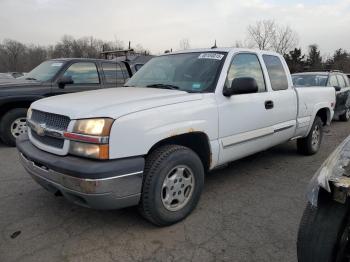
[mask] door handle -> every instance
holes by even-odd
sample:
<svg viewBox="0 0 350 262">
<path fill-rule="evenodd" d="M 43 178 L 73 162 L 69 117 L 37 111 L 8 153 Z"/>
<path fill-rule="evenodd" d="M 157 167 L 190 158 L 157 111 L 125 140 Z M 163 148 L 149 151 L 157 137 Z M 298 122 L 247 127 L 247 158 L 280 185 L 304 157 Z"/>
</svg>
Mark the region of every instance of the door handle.
<svg viewBox="0 0 350 262">
<path fill-rule="evenodd" d="M 273 101 L 269 100 L 267 101 L 265 101 L 265 109 L 267 109 L 268 110 L 273 108 L 274 106 L 274 105 Z"/>
</svg>

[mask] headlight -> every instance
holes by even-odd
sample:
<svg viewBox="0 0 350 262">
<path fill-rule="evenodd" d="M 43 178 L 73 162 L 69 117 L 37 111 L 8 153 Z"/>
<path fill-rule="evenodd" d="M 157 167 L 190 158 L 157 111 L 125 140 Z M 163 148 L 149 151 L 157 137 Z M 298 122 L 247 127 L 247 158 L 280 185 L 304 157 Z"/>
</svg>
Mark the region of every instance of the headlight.
<svg viewBox="0 0 350 262">
<path fill-rule="evenodd" d="M 73 128 L 73 132 L 65 132 L 64 135 L 65 138 L 71 140 L 69 152 L 74 155 L 91 158 L 100 159 L 104 160 L 109 158 L 109 137 L 111 128 L 114 120 L 109 118 L 98 118 L 96 119 L 87 119 L 77 120 Z"/>
<path fill-rule="evenodd" d="M 31 119 L 32 114 L 32 110 L 30 107 L 27 111 L 27 119 Z"/>
<path fill-rule="evenodd" d="M 74 126 L 73 131 L 75 133 L 90 135 L 103 136 L 108 136 L 110 132 L 111 127 L 113 123 L 113 119 L 107 118 L 100 118 L 96 119 L 89 119 L 77 120 Z"/>
<path fill-rule="evenodd" d="M 103 145 L 97 144 L 91 144 L 72 141 L 70 143 L 70 152 L 71 154 L 85 157 L 98 159 L 105 160 L 109 158 L 109 145 L 107 144 L 101 144 Z"/>
</svg>

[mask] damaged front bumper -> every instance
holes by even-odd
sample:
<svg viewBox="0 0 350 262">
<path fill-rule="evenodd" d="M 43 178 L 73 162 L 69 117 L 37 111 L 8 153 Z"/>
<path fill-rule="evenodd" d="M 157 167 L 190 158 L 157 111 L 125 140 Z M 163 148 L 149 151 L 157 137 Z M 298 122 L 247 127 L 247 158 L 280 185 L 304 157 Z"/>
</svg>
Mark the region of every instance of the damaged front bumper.
<svg viewBox="0 0 350 262">
<path fill-rule="evenodd" d="M 317 206 L 320 187 L 324 189 L 330 193 L 333 193 L 333 197 L 341 202 L 345 201 L 346 197 L 350 194 L 350 135 L 337 147 L 317 171 L 314 176 L 311 180 L 308 187 L 307 192 L 307 197 L 309 201 L 313 206 Z M 332 184 L 337 191 L 333 192 L 332 191 Z"/>
</svg>

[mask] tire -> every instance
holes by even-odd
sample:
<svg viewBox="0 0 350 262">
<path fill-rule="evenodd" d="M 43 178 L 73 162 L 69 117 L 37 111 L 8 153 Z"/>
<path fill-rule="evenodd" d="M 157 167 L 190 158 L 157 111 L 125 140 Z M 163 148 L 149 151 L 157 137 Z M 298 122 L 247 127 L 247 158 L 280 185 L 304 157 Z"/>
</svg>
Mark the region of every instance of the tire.
<svg viewBox="0 0 350 262">
<path fill-rule="evenodd" d="M 139 208 L 141 215 L 150 222 L 158 226 L 169 226 L 182 220 L 188 216 L 195 208 L 200 198 L 204 183 L 204 169 L 201 161 L 197 154 L 187 147 L 176 145 L 165 145 L 152 152 L 146 159 L 142 192 Z M 184 200 L 181 203 L 181 197 Z M 183 175 L 181 178 L 181 171 Z"/>
<path fill-rule="evenodd" d="M 345 249 L 349 247 L 349 242 L 344 242 L 344 240 L 350 236 L 348 229 L 350 225 L 349 220 L 347 217 L 348 211 L 348 205 L 338 203 L 331 199 L 329 199 L 317 207 L 313 207 L 310 203 L 306 207 L 302 219 L 300 223 L 297 241 L 297 253 L 299 262 L 349 262 Z"/>
<path fill-rule="evenodd" d="M 350 117 L 350 108 L 347 108 L 345 113 L 339 116 L 339 120 L 346 122 L 349 121 Z"/>
<path fill-rule="evenodd" d="M 0 122 L 0 130 L 1 138 L 4 143 L 9 146 L 15 146 L 16 144 L 16 138 L 20 135 L 26 133 L 26 125 L 25 121 L 27 112 L 27 108 L 15 108 L 17 109 L 12 109 L 7 112 L 2 118 Z"/>
<path fill-rule="evenodd" d="M 323 123 L 320 117 L 316 115 L 314 122 L 310 131 L 307 137 L 298 139 L 297 142 L 297 150 L 300 154 L 307 155 L 312 155 L 318 152 L 319 149 L 322 141 L 323 135 Z"/>
</svg>

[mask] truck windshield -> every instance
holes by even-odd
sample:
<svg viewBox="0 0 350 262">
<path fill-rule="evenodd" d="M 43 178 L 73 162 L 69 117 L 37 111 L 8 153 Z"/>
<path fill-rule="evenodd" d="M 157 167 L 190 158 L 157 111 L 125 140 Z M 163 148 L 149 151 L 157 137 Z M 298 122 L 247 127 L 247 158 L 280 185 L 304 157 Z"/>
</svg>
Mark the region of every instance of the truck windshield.
<svg viewBox="0 0 350 262">
<path fill-rule="evenodd" d="M 194 53 L 188 53 L 164 55 L 154 58 L 147 63 L 127 82 L 125 86 L 158 88 L 173 89 L 189 92 L 214 92 L 219 75 L 227 53 L 223 52 L 196 52 Z"/>
<path fill-rule="evenodd" d="M 19 78 L 22 79 L 33 80 L 44 81 L 48 81 L 52 79 L 57 73 L 60 70 L 64 63 L 61 61 L 45 61 L 36 67 L 31 71 L 29 73 L 22 77 Z"/>
<path fill-rule="evenodd" d="M 328 77 L 327 75 L 322 75 L 304 74 L 301 74 L 297 75 L 293 75 L 292 78 L 294 87 L 295 86 L 300 86 L 298 87 L 307 86 L 325 86 L 327 85 Z"/>
</svg>

